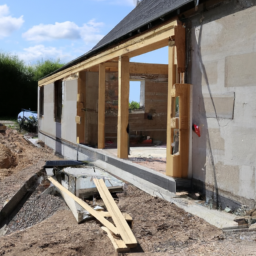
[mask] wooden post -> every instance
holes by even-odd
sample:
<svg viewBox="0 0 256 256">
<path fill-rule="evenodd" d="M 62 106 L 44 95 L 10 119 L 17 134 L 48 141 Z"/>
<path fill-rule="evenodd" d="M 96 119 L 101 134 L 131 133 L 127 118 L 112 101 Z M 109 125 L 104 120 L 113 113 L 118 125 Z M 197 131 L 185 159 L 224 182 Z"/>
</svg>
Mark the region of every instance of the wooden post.
<svg viewBox="0 0 256 256">
<path fill-rule="evenodd" d="M 105 64 L 99 64 L 99 82 L 98 101 L 98 148 L 101 149 L 105 148 Z"/>
<path fill-rule="evenodd" d="M 120 56 L 119 58 L 118 69 L 118 123 L 117 132 L 118 130 L 117 139 L 117 156 L 120 158 L 127 159 L 128 157 L 128 137 L 127 130 L 129 114 L 129 57 L 125 56 Z"/>
<path fill-rule="evenodd" d="M 172 149 L 172 144 L 174 141 L 174 128 L 172 128 L 172 118 L 175 118 L 175 101 L 176 99 L 172 93 L 173 89 L 174 89 L 174 85 L 176 82 L 176 75 L 175 54 L 175 43 L 174 41 L 170 41 L 169 46 L 169 56 L 168 77 L 168 89 L 167 122 L 167 141 L 166 162 L 166 175 L 174 177 L 178 177 L 181 175 L 180 166 L 180 155 L 172 155 L 173 147 Z"/>
<path fill-rule="evenodd" d="M 81 71 L 79 72 L 78 81 L 78 86 L 77 105 L 77 115 L 76 119 L 77 125 L 77 143 L 84 143 L 85 141 L 85 113 L 83 110 L 83 109 L 85 106 L 86 94 L 85 96 L 86 91 L 85 86 L 86 77 L 86 73 L 85 71 Z"/>
</svg>

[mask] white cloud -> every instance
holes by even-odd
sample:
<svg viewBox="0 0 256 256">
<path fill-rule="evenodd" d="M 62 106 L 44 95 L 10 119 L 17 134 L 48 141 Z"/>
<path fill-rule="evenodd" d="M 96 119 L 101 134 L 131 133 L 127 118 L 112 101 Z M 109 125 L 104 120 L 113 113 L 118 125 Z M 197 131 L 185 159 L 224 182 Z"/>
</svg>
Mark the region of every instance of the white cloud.
<svg viewBox="0 0 256 256">
<path fill-rule="evenodd" d="M 49 41 L 59 39 L 69 39 L 71 40 L 82 39 L 88 44 L 97 42 L 104 36 L 99 33 L 100 27 L 105 24 L 99 22 L 95 22 L 95 20 L 90 20 L 89 22 L 80 27 L 73 22 L 68 21 L 60 23 L 56 22 L 55 24 L 42 24 L 34 26 L 22 35 L 27 41 L 37 41 L 35 42 Z"/>
<path fill-rule="evenodd" d="M 61 49 L 57 49 L 56 47 L 46 47 L 43 45 L 38 45 L 26 48 L 25 48 L 23 52 L 17 53 L 18 56 L 27 63 L 32 63 L 38 60 L 42 60 L 53 59 L 53 60 L 60 59 L 61 62 L 65 62 L 69 61 L 75 57 L 71 55 L 64 53 L 65 52 Z"/>
<path fill-rule="evenodd" d="M 0 38 L 6 37 L 10 35 L 15 31 L 19 29 L 22 25 L 24 23 L 23 16 L 16 18 L 9 15 L 9 7 L 6 5 L 0 5 Z"/>
</svg>

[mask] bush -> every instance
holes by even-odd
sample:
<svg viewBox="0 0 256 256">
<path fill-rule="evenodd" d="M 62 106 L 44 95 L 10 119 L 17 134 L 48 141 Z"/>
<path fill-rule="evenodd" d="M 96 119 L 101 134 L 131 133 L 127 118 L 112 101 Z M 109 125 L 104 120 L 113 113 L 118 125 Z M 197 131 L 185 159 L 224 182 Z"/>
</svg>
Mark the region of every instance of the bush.
<svg viewBox="0 0 256 256">
<path fill-rule="evenodd" d="M 140 107 L 140 103 L 133 101 L 129 103 L 129 109 L 133 110 L 141 108 Z"/>
<path fill-rule="evenodd" d="M 21 110 L 21 108 L 35 110 L 37 110 L 37 94 L 38 80 L 43 77 L 50 73 L 51 73 L 62 66 L 58 61 L 39 61 L 36 65 L 32 66 L 28 66 L 21 60 L 17 56 L 9 54 L 0 53 L 0 82 L 1 86 L 0 97 L 0 116 L 16 116 Z"/>
</svg>

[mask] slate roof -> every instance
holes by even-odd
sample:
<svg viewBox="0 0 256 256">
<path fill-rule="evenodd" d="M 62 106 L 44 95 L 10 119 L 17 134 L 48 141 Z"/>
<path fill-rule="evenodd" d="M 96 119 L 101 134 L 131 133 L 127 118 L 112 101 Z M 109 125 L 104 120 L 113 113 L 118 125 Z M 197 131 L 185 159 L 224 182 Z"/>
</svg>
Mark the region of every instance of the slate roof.
<svg viewBox="0 0 256 256">
<path fill-rule="evenodd" d="M 133 34 L 138 33 L 138 29 L 142 29 L 149 28 L 156 20 L 160 21 L 160 18 L 163 17 L 185 5 L 191 2 L 194 2 L 194 0 L 143 0 L 119 23 L 101 40 L 98 43 L 94 48 L 85 54 L 70 62 L 65 65 L 61 68 L 48 75 L 49 76 L 60 71 L 70 67 L 81 62 L 96 53 L 103 50 L 105 47 L 122 39 L 127 38 Z"/>
</svg>

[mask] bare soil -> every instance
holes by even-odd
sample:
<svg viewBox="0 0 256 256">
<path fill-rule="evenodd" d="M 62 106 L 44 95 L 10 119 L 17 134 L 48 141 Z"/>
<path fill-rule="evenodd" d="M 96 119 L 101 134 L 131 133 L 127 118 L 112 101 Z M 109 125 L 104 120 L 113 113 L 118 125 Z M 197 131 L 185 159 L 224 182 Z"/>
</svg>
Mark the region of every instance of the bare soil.
<svg viewBox="0 0 256 256">
<path fill-rule="evenodd" d="M 239 232 L 233 233 L 225 233 L 201 219 L 186 212 L 173 204 L 158 198 L 153 197 L 138 189 L 132 185 L 128 184 L 124 193 L 117 194 L 117 200 L 118 205 L 121 210 L 130 214 L 134 220 L 132 229 L 139 243 L 138 247 L 133 249 L 128 253 L 122 255 L 156 255 L 160 256 L 173 255 L 256 255 L 256 232 L 251 232 L 243 233 Z M 25 256 L 32 255 L 65 255 L 69 256 L 73 255 L 104 256 L 116 255 L 110 240 L 101 228 L 101 224 L 95 220 L 88 221 L 78 225 L 70 210 L 57 199 L 53 196 L 49 197 L 41 198 L 42 202 L 50 205 L 42 205 L 36 201 L 36 194 L 26 207 L 19 212 L 13 220 L 15 222 L 22 220 L 26 221 L 26 216 L 30 214 L 36 218 L 35 222 L 19 227 L 15 224 L 15 231 L 0 238 L 0 256 L 13 255 Z M 11 175 L 0 180 L 0 200 L 3 201 L 2 193 L 6 193 L 1 187 L 7 188 L 12 195 L 15 191 L 17 182 L 24 180 L 42 166 L 42 161 L 54 158 L 53 152 L 49 148 L 39 149 L 34 147 L 24 142 L 21 144 L 23 151 L 35 156 L 30 160 L 30 156 L 25 156 L 29 161 L 33 161 L 33 165 L 23 162 L 24 169 L 15 167 Z M 47 212 L 48 208 L 52 210 L 48 214 L 44 215 L 44 220 L 41 218 L 40 213 Z M 41 209 L 34 211 L 32 210 L 33 206 Z M 17 134 L 17 140 L 22 140 Z M 59 206 L 53 207 L 59 201 Z M 11 143 L 16 143 L 15 138 Z M 49 202 L 54 199 L 54 203 Z M 25 214 L 21 211 L 25 209 Z M 17 166 L 21 166 L 19 162 Z"/>
<path fill-rule="evenodd" d="M 147 157 L 141 157 L 139 158 L 129 158 L 133 163 L 137 163 L 138 164 L 154 170 L 163 174 L 167 173 L 166 172 L 166 158 L 154 157 L 149 158 Z"/>
</svg>

